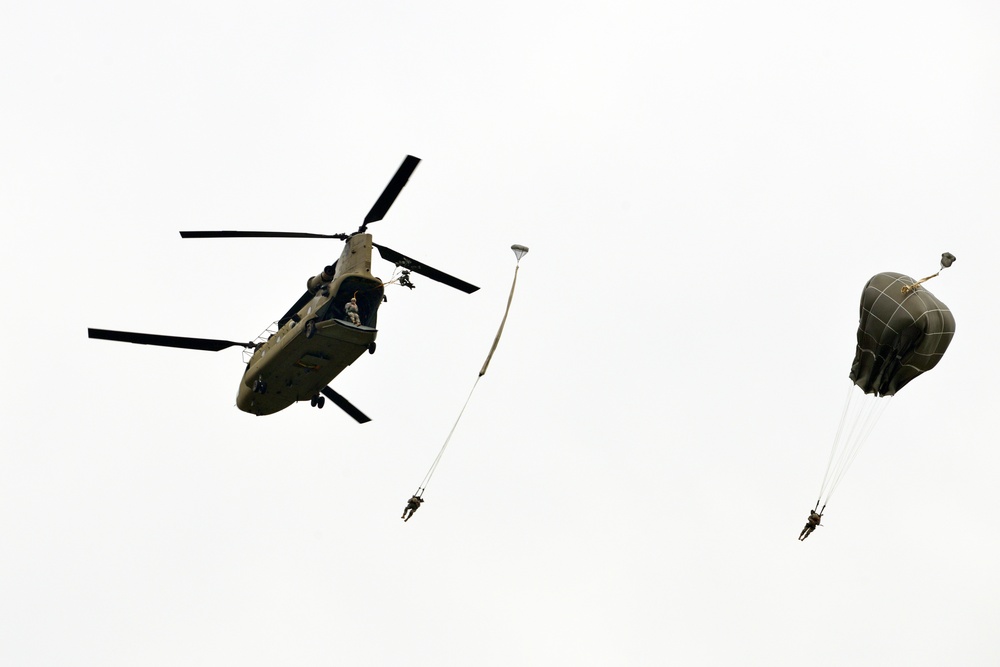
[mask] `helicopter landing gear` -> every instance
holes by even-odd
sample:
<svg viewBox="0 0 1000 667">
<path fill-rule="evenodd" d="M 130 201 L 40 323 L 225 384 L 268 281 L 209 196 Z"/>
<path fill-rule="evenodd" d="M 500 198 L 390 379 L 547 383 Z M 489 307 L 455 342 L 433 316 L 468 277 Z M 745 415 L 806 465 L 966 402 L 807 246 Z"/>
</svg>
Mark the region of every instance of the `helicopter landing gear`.
<svg viewBox="0 0 1000 667">
<path fill-rule="evenodd" d="M 325 397 L 321 395 L 316 395 L 311 398 L 311 406 L 322 409 L 325 403 Z"/>
<path fill-rule="evenodd" d="M 265 394 L 267 390 L 267 383 L 259 378 L 254 381 L 252 388 L 254 393 Z"/>
<path fill-rule="evenodd" d="M 368 349 L 369 354 L 374 354 L 376 349 L 376 344 L 374 341 L 369 344 Z"/>
<path fill-rule="evenodd" d="M 315 320 L 311 320 L 306 323 L 305 328 L 305 335 L 307 339 L 311 339 L 315 334 L 316 330 Z"/>
</svg>

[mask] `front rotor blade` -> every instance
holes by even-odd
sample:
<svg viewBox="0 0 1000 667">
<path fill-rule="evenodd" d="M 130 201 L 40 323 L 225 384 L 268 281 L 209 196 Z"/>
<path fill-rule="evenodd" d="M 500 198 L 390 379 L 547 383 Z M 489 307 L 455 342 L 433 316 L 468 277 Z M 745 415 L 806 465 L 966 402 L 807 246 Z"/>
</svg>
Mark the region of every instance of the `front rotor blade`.
<svg viewBox="0 0 1000 667">
<path fill-rule="evenodd" d="M 403 162 L 372 208 L 364 219 L 364 225 L 377 221 L 382 220 L 419 163 L 420 159 L 408 154 Z"/>
<path fill-rule="evenodd" d="M 365 423 L 370 421 L 370 418 L 368 417 L 341 395 L 328 386 L 322 389 L 321 392 L 334 403 L 359 423 Z"/>
<path fill-rule="evenodd" d="M 224 230 L 220 231 L 180 231 L 181 238 L 324 238 L 346 240 L 348 235 L 342 234 L 336 234 L 328 235 L 324 234 L 289 232 L 251 231 L 239 231 Z"/>
<path fill-rule="evenodd" d="M 404 255 L 385 246 L 373 243 L 383 258 L 403 268 L 417 273 L 467 293 L 472 293 L 478 290 L 479 288 L 466 282 Z"/>
<path fill-rule="evenodd" d="M 253 343 L 245 343 L 222 340 L 159 335 L 88 328 L 88 334 L 90 338 L 132 343 L 209 351 L 220 351 L 229 347 L 238 346 L 249 348 L 253 348 Z"/>
</svg>

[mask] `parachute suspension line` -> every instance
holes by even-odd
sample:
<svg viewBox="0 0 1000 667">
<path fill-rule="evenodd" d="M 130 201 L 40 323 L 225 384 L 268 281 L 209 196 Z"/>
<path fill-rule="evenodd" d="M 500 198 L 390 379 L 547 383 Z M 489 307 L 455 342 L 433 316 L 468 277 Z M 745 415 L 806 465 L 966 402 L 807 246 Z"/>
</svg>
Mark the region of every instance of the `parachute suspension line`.
<svg viewBox="0 0 1000 667">
<path fill-rule="evenodd" d="M 891 396 L 886 396 L 873 401 L 873 407 L 868 409 L 858 433 L 858 437 L 844 462 L 839 474 L 833 482 L 827 494 L 827 502 L 833 493 L 874 429 L 888 405 Z"/>
<path fill-rule="evenodd" d="M 827 465 L 817 500 L 816 507 L 818 508 L 824 494 L 825 489 L 830 477 L 830 471 L 840 440 L 854 393 L 854 383 L 848 385 L 847 393 L 845 397 L 844 404 L 836 435 L 833 441 Z"/>
<path fill-rule="evenodd" d="M 827 500 L 832 492 L 833 487 L 839 482 L 861 443 L 864 426 L 869 420 L 874 406 L 874 398 L 866 395 L 861 397 L 861 404 L 852 416 L 850 428 L 845 439 L 842 443 L 842 447 L 830 481 L 830 487 L 827 493 Z"/>
<path fill-rule="evenodd" d="M 843 476 L 848 462 L 859 445 L 860 433 L 859 426 L 865 419 L 873 406 L 867 395 L 860 397 L 860 403 L 853 403 L 853 407 L 849 412 L 847 430 L 837 444 L 837 453 L 833 468 L 825 484 L 824 501 L 828 502 L 835 486 Z"/>
<path fill-rule="evenodd" d="M 861 396 L 859 401 L 854 400 L 854 385 L 845 401 L 845 408 L 831 452 L 830 458 L 821 488 L 819 501 L 826 505 L 876 426 L 889 403 L 890 396 L 882 397 L 866 394 Z"/>
<path fill-rule="evenodd" d="M 424 477 L 416 494 L 417 497 L 421 497 L 434 473 L 435 472 L 455 430 L 469 402 L 481 376 L 478 376 L 471 390 L 441 448 L 428 471 Z"/>
</svg>

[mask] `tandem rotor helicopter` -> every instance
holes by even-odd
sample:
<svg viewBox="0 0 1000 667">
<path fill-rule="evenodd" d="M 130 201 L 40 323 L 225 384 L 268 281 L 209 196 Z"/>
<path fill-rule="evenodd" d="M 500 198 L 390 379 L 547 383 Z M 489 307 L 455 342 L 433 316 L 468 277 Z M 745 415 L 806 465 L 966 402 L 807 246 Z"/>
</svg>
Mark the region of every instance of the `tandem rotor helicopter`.
<svg viewBox="0 0 1000 667">
<path fill-rule="evenodd" d="M 384 246 L 373 242 L 366 230 L 369 224 L 383 219 L 421 160 L 408 155 L 369 212 L 358 230 L 350 234 L 327 234 L 255 231 L 180 231 L 181 238 L 315 238 L 344 240 L 345 244 L 339 259 L 307 281 L 307 290 L 277 322 L 277 328 L 266 340 L 244 343 L 224 340 L 161 335 L 88 328 L 89 338 L 217 352 L 236 345 L 246 348 L 250 357 L 240 384 L 237 402 L 239 409 L 258 416 L 276 413 L 298 401 L 308 400 L 315 407 L 322 408 L 326 397 L 360 423 L 371 421 L 366 415 L 327 385 L 366 351 L 375 353 L 377 311 L 384 298 L 384 283 L 371 273 L 372 248 L 377 248 L 381 257 L 403 270 L 396 282 L 413 290 L 408 274 L 414 272 L 467 293 L 475 292 L 479 288 Z"/>
</svg>

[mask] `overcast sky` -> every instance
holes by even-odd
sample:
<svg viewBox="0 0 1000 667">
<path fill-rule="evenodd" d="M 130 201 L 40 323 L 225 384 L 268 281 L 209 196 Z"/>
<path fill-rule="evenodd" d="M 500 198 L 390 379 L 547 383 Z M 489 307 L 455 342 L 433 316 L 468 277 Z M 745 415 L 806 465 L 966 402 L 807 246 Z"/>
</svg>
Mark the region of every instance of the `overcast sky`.
<svg viewBox="0 0 1000 667">
<path fill-rule="evenodd" d="M 98 2 L 8 3 L 0 12 L 0 194 L 4 382 L 0 383 L 0 659 L 3 665 L 885 665 L 1000 664 L 1000 542 L 992 515 L 997 487 L 997 281 L 1000 144 L 1000 5 L 993 1 L 507 2 L 493 7 L 459 2 Z M 181 240 L 178 230 L 247 229 L 330 233 L 354 231 L 407 153 L 423 160 L 385 219 L 369 227 L 376 240 L 483 288 L 470 296 L 417 276 L 415 291 L 391 287 L 379 315 L 378 352 L 360 359 L 332 384 L 374 420 L 361 426 L 330 405 L 320 412 L 303 403 L 259 419 L 234 407 L 244 361 L 238 348 L 212 353 L 88 340 L 87 327 L 238 340 L 252 339 L 286 311 L 317 272 L 341 253 L 337 240 Z M 795 540 L 819 489 L 848 386 L 862 286 L 876 272 L 931 275 L 946 250 L 959 260 L 926 286 L 953 310 L 958 332 L 941 364 L 896 395 L 827 510 L 824 526 L 805 542 Z M 398 517 L 437 453 L 473 383 L 502 316 L 515 264 L 511 243 L 528 245 L 506 331 L 413 521 Z M 372 272 L 386 279 L 394 267 L 378 259 Z"/>
</svg>

